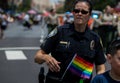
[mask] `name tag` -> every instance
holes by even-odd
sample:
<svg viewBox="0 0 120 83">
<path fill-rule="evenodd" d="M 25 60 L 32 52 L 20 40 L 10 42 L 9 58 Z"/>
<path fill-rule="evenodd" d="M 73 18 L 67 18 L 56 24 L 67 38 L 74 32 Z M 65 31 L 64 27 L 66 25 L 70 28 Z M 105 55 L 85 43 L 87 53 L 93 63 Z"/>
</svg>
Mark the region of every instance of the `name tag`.
<svg viewBox="0 0 120 83">
<path fill-rule="evenodd" d="M 64 41 L 60 41 L 60 44 L 66 44 L 67 46 L 68 42 Z"/>
</svg>

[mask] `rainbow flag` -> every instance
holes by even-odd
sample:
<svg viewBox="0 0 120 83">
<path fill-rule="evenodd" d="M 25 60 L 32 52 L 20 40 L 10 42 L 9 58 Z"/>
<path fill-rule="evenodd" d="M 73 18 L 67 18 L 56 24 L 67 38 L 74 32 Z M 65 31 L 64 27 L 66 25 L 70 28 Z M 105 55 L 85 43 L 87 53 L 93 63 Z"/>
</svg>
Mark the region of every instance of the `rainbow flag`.
<svg viewBox="0 0 120 83">
<path fill-rule="evenodd" d="M 69 70 L 73 73 L 80 77 L 85 79 L 89 79 L 90 78 L 93 71 L 93 69 L 94 65 L 91 63 L 85 60 L 76 54 L 73 59 L 69 67 Z"/>
<path fill-rule="evenodd" d="M 94 64 L 91 63 L 85 60 L 76 54 L 75 55 L 70 63 L 67 68 L 63 76 L 64 78 L 64 76 L 67 71 L 68 70 L 69 70 L 73 73 L 81 78 L 86 79 L 90 79 L 91 75 L 93 71 Z"/>
</svg>

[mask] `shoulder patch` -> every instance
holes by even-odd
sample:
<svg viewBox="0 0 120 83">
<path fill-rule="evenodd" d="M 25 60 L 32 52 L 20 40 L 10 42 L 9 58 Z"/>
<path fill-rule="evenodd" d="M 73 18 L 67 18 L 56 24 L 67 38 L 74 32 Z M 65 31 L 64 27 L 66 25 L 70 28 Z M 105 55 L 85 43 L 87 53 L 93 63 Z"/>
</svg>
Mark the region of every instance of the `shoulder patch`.
<svg viewBox="0 0 120 83">
<path fill-rule="evenodd" d="M 49 33 L 48 38 L 53 36 L 57 34 L 58 30 L 56 27 L 55 29 L 54 29 Z"/>
<path fill-rule="evenodd" d="M 95 45 L 95 41 L 93 39 L 90 44 L 90 49 L 93 50 L 94 50 Z"/>
</svg>

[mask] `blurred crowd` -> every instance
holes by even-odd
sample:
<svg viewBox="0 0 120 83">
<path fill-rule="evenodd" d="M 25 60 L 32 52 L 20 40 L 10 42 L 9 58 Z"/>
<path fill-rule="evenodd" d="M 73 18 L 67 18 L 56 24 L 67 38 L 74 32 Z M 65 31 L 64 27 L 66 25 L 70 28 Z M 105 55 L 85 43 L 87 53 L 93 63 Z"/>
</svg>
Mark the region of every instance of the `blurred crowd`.
<svg viewBox="0 0 120 83">
<path fill-rule="evenodd" d="M 45 27 L 42 25 L 47 25 L 48 31 L 48 33 L 52 31 L 56 26 L 60 26 L 64 24 L 66 24 L 73 23 L 74 21 L 73 13 L 68 11 L 63 14 L 57 14 L 55 9 L 51 9 L 48 11 L 43 11 L 43 13 L 40 13 L 32 9 L 31 9 L 26 12 L 15 13 L 14 15 L 10 15 L 10 14 L 4 12 L 0 12 L 0 38 L 4 38 L 4 30 L 8 29 L 7 28 L 8 23 L 14 22 L 16 21 L 24 26 L 25 30 L 32 30 L 32 25 L 36 25 L 40 24 L 40 26 Z M 89 20 L 88 25 L 90 28 L 92 30 L 99 34 L 101 38 L 102 43 L 103 41 L 103 46 L 106 52 L 106 49 L 111 41 L 115 38 L 118 37 L 120 37 L 120 11 L 118 7 L 114 8 L 113 8 L 109 5 L 107 5 L 103 11 L 99 11 L 99 10 L 92 11 L 91 18 Z"/>
<path fill-rule="evenodd" d="M 94 14 L 96 13 L 93 13 L 93 16 L 90 17 L 94 17 L 89 21 L 92 21 L 90 25 L 90 29 L 96 32 L 100 35 L 102 42 L 103 42 L 104 50 L 107 51 L 107 49 L 108 45 L 112 42 L 111 41 L 117 37 L 120 37 L 120 11 L 115 9 L 116 8 L 113 8 L 109 5 L 107 5 L 103 11 L 103 12 L 98 13 L 96 17 Z"/>
</svg>

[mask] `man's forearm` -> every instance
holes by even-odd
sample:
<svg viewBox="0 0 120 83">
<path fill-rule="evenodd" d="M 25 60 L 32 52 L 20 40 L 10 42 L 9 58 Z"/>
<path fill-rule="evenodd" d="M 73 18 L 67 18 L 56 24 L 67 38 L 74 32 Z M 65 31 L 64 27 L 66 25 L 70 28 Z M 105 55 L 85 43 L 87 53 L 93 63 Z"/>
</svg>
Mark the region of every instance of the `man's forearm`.
<svg viewBox="0 0 120 83">
<path fill-rule="evenodd" d="M 101 65 L 97 65 L 96 68 L 96 73 L 99 74 L 106 72 L 105 71 L 105 65 L 103 64 Z"/>
</svg>

